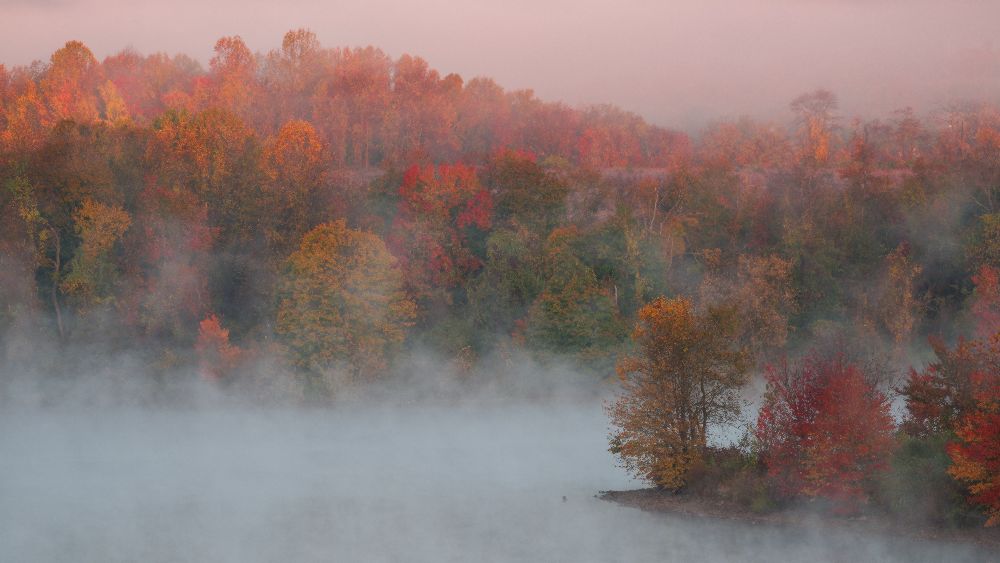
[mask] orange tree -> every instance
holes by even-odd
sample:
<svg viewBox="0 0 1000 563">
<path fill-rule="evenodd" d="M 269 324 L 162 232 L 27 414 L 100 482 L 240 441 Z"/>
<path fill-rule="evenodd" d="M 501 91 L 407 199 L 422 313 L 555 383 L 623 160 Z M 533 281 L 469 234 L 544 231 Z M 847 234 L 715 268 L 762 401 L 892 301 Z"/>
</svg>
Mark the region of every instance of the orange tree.
<svg viewBox="0 0 1000 563">
<path fill-rule="evenodd" d="M 736 346 L 734 337 L 738 326 L 731 309 L 712 309 L 698 314 L 688 299 L 660 297 L 642 308 L 632 338 L 636 348 L 635 353 L 622 359 L 617 366 L 623 392 L 606 409 L 614 427 L 610 437 L 610 451 L 618 456 L 624 468 L 634 475 L 664 488 L 679 489 L 686 484 L 691 468 L 703 459 L 710 425 L 735 421 L 740 411 L 739 387 L 744 384 L 749 366 L 748 355 L 745 350 Z"/>
<path fill-rule="evenodd" d="M 198 357 L 199 371 L 202 377 L 212 380 L 222 379 L 235 371 L 244 353 L 239 347 L 230 343 L 229 335 L 230 331 L 222 325 L 217 315 L 211 313 L 199 323 L 198 337 L 194 347 Z"/>
<path fill-rule="evenodd" d="M 950 475 L 967 485 L 970 503 L 983 506 L 988 514 L 987 526 L 1000 525 L 1000 375 L 995 371 L 973 373 L 975 405 L 960 421 L 955 431 L 956 441 L 949 444 L 947 450 L 953 464 L 947 469 Z"/>
</svg>

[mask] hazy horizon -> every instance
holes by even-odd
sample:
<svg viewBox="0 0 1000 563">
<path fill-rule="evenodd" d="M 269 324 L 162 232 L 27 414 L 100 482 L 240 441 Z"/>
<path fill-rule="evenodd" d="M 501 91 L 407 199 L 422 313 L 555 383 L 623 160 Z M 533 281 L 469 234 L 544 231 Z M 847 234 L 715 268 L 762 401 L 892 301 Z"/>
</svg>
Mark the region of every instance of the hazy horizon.
<svg viewBox="0 0 1000 563">
<path fill-rule="evenodd" d="M 825 87 L 838 95 L 843 116 L 876 117 L 908 105 L 927 113 L 959 99 L 1000 99 L 1000 50 L 993 42 L 1000 4 L 968 0 L 944 4 L 927 1 L 767 0 L 737 3 L 680 1 L 662 5 L 644 0 L 617 2 L 487 2 L 478 0 L 457 5 L 441 0 L 412 5 L 388 0 L 365 2 L 294 0 L 279 5 L 255 0 L 243 3 L 176 1 L 167 12 L 154 1 L 0 0 L 11 30 L 0 42 L 0 62 L 10 66 L 45 60 L 69 39 L 82 40 L 100 60 L 129 46 L 144 54 L 159 52 L 188 54 L 206 65 L 218 37 L 239 34 L 254 51 L 265 52 L 279 47 L 282 35 L 290 29 L 309 27 L 325 46 L 375 45 L 395 58 L 405 53 L 421 56 L 443 74 L 454 72 L 466 79 L 487 75 L 509 90 L 532 88 L 540 98 L 575 105 L 610 103 L 639 114 L 655 124 L 691 130 L 717 119 L 745 115 L 761 119 L 784 119 L 790 99 L 803 92 Z"/>
</svg>

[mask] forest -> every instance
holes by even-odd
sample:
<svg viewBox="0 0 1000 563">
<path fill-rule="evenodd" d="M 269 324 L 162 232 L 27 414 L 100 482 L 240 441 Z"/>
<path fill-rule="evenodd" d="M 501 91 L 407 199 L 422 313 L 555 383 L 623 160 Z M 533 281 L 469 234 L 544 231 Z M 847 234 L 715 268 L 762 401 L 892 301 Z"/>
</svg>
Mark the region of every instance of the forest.
<svg viewBox="0 0 1000 563">
<path fill-rule="evenodd" d="M 539 99 L 531 90 L 508 91 L 489 78 L 442 75 L 417 56 L 392 58 L 378 48 L 324 48 L 312 31 L 288 31 L 277 50 L 255 54 L 238 35 L 219 39 L 206 70 L 194 58 L 123 50 L 99 61 L 83 42 L 69 41 L 46 61 L 0 70 L 0 373 L 70 379 L 81 355 L 138 357 L 150 382 L 190 375 L 226 393 L 290 396 L 302 404 L 329 405 L 384 381 L 417 385 L 406 373 L 420 358 L 431 357 L 456 387 L 488 384 L 494 373 L 523 359 L 573 372 L 572 386 L 616 390 L 607 404 L 611 451 L 632 475 L 666 491 L 702 491 L 765 513 L 803 502 L 846 517 L 873 510 L 946 528 L 1000 525 L 1000 104 L 958 102 L 923 115 L 907 107 L 873 120 L 841 115 L 836 94 L 820 88 L 795 97 L 783 121 L 719 120 L 694 134 L 668 129 L 611 105 L 579 107 Z"/>
</svg>

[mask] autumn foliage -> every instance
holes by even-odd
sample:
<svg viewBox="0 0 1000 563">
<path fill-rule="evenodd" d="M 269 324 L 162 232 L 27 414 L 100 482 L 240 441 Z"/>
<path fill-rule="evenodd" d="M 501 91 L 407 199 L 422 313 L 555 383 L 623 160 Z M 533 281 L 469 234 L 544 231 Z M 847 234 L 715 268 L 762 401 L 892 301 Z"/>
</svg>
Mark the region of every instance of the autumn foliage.
<svg viewBox="0 0 1000 563">
<path fill-rule="evenodd" d="M 907 380 L 901 391 L 907 405 L 907 417 L 902 427 L 912 435 L 925 437 L 938 433 L 952 431 L 963 417 L 975 408 L 980 379 L 977 374 L 994 372 L 1000 365 L 1000 344 L 995 337 L 988 341 L 961 339 L 951 348 L 939 339 L 931 339 L 930 344 L 937 358 L 922 371 L 911 369 Z"/>
<path fill-rule="evenodd" d="M 869 501 L 875 480 L 879 473 L 887 470 L 887 462 L 894 446 L 894 427 L 886 397 L 872 387 L 859 369 L 840 358 L 810 357 L 795 365 L 786 364 L 768 369 L 766 399 L 759 414 L 755 435 L 760 445 L 762 461 L 776 490 L 787 498 L 800 496 L 827 499 L 839 512 L 853 512 Z"/>
<path fill-rule="evenodd" d="M 343 369 L 356 378 L 370 378 L 386 369 L 393 348 L 401 344 L 415 316 L 415 306 L 402 290 L 402 277 L 395 260 L 380 239 L 373 234 L 348 228 L 342 220 L 318 226 L 304 236 L 299 248 L 287 261 L 280 288 L 276 328 L 295 367 L 315 373 L 337 368 Z"/>
<path fill-rule="evenodd" d="M 199 324 L 198 338 L 195 345 L 195 350 L 198 354 L 200 372 L 203 377 L 209 379 L 220 379 L 230 374 L 238 365 L 244 352 L 229 342 L 229 330 L 223 327 L 218 317 L 213 314 L 203 319 Z"/>
<path fill-rule="evenodd" d="M 975 328 L 975 333 L 978 338 L 984 339 L 989 338 L 1000 331 L 1000 270 L 991 266 L 983 265 L 971 279 L 975 287 L 970 309 L 972 314 Z"/>
<path fill-rule="evenodd" d="M 617 367 L 622 384 L 622 393 L 607 409 L 614 429 L 611 435 L 611 450 L 631 474 L 665 488 L 678 489 L 686 485 L 691 468 L 704 458 L 711 426 L 733 421 L 739 413 L 738 388 L 743 384 L 747 368 L 745 351 L 734 347 L 732 337 L 735 325 L 727 311 L 696 312 L 690 301 L 682 298 L 668 299 L 660 297 L 640 310 L 638 323 L 632 336 L 637 348 L 636 353 L 621 360 Z"/>
<path fill-rule="evenodd" d="M 481 261 L 470 246 L 470 239 L 489 230 L 492 221 L 493 205 L 491 194 L 480 185 L 477 175 L 471 167 L 458 165 L 414 166 L 406 171 L 398 191 L 399 205 L 389 236 L 389 243 L 395 255 L 400 259 L 408 290 L 421 301 L 437 300 L 446 302 L 451 301 L 447 291 L 464 282 L 481 266 Z"/>
<path fill-rule="evenodd" d="M 949 445 L 947 451 L 953 462 L 948 471 L 951 475 L 968 486 L 971 502 L 985 508 L 988 515 L 987 526 L 1000 525 L 1000 371 L 978 372 L 973 376 L 975 405 L 958 423 L 955 432 L 957 440 Z"/>
<path fill-rule="evenodd" d="M 48 333 L 63 351 L 80 344 L 138 353 L 157 375 L 197 371 L 219 385 L 238 387 L 248 357 L 274 362 L 269 381 L 291 381 L 306 398 L 335 396 L 340 389 L 406 370 L 417 353 L 440 357 L 476 384 L 495 384 L 486 365 L 508 370 L 520 356 L 544 366 L 566 366 L 585 387 L 618 372 L 621 395 L 608 409 L 612 422 L 611 449 L 630 473 L 668 490 L 702 486 L 720 459 L 737 460 L 759 506 L 777 499 L 822 499 L 844 513 L 887 502 L 876 482 L 934 468 L 940 494 L 929 505 L 950 511 L 962 495 L 997 521 L 996 388 L 1000 347 L 1000 109 L 986 102 L 945 105 L 931 119 L 907 107 L 873 120 L 842 115 L 835 94 L 821 89 L 795 98 L 775 121 L 723 120 L 690 137 L 609 105 L 578 107 L 539 99 L 531 90 L 507 90 L 489 78 L 440 73 L 417 55 L 390 56 L 375 46 L 326 47 L 307 29 L 289 31 L 276 49 L 256 54 L 238 35 L 219 38 L 206 68 L 187 55 L 141 54 L 129 48 L 100 60 L 81 42 L 69 41 L 44 61 L 0 70 L 0 362 L 17 353 L 14 343 Z M 761 449 L 716 446 L 712 432 L 738 415 L 747 374 L 764 371 L 768 388 L 754 437 Z M 907 373 L 898 390 L 906 404 L 897 438 L 913 456 L 895 450 L 884 387 L 874 388 L 875 364 L 885 373 Z M 804 354 L 848 334 L 842 358 L 808 354 L 803 361 L 764 369 L 764 363 Z M 928 485 L 900 478 L 896 488 L 921 497 Z M 927 341 L 935 357 L 926 365 L 907 365 L 924 355 Z"/>
</svg>

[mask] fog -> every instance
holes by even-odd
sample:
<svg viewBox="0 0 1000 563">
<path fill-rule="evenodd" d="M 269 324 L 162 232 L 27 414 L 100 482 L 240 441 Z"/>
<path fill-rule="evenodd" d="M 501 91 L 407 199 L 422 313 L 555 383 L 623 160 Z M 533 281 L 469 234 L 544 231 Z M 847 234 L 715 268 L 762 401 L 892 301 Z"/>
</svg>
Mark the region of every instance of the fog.
<svg viewBox="0 0 1000 563">
<path fill-rule="evenodd" d="M 650 514 L 594 498 L 600 490 L 641 488 L 617 468 L 606 450 L 606 419 L 597 400 L 509 401 L 467 399 L 456 403 L 346 404 L 330 409 L 254 408 L 204 403 L 168 408 L 53 406 L 41 408 L 7 407 L 0 416 L 0 560 L 6 561 L 489 561 L 764 561 L 787 560 L 836 561 L 971 561 L 988 557 L 972 546 L 922 542 L 901 538 L 882 539 L 812 526 L 784 530 L 712 520 Z"/>
<path fill-rule="evenodd" d="M 508 89 L 533 88 L 541 98 L 574 104 L 613 103 L 643 116 L 656 124 L 693 130 L 716 118 L 746 114 L 758 118 L 786 118 L 788 102 L 800 93 L 822 87 L 838 93 L 844 115 L 875 117 L 906 106 L 929 112 L 961 98 L 1000 100 L 1000 45 L 995 45 L 1000 3 L 978 0 L 823 0 L 677 1 L 625 0 L 616 2 L 552 0 L 534 1 L 397 1 L 293 0 L 278 3 L 248 0 L 154 2 L 150 0 L 0 0 L 6 26 L 0 41 L 0 59 L 8 64 L 26 64 L 36 59 L 45 60 L 70 37 L 84 41 L 100 59 L 129 44 L 141 52 L 188 53 L 207 63 L 216 38 L 239 33 L 252 49 L 265 52 L 279 45 L 285 30 L 309 26 L 325 46 L 376 45 L 395 57 L 407 52 L 421 56 L 444 73 L 456 72 L 467 78 L 488 75 Z"/>
<path fill-rule="evenodd" d="M 608 419 L 601 406 L 613 394 L 613 385 L 565 365 L 544 364 L 518 352 L 480 361 L 472 375 L 460 373 L 456 359 L 409 351 L 406 370 L 363 389 L 331 370 L 320 375 L 337 396 L 320 406 L 294 381 L 264 335 L 238 373 L 216 382 L 194 373 L 198 353 L 155 348 L 128 353 L 54 343 L 37 332 L 9 329 L 0 345 L 0 436 L 0 561 L 223 561 L 979 561 L 992 556 L 975 545 L 858 534 L 819 519 L 787 528 L 641 511 L 596 498 L 600 491 L 646 488 L 619 468 L 608 450 Z M 837 94 L 843 116 L 885 117 L 905 105 L 927 113 L 968 97 L 1000 102 L 1000 46 L 994 46 L 1000 3 L 970 0 L 805 0 L 572 2 L 563 0 L 489 2 L 293 0 L 281 3 L 248 1 L 0 0 L 5 32 L 0 38 L 0 61 L 9 66 L 44 60 L 69 39 L 80 39 L 101 59 L 129 45 L 142 53 L 188 53 L 206 66 L 218 37 L 238 34 L 258 53 L 276 48 L 287 30 L 308 26 L 324 46 L 376 45 L 392 56 L 418 54 L 443 73 L 492 77 L 507 89 L 533 88 L 540 98 L 576 105 L 610 102 L 658 124 L 693 131 L 712 121 L 740 115 L 788 121 L 788 102 L 803 92 L 826 88 Z M 910 229 L 940 239 L 960 231 L 959 205 L 947 229 Z M 762 381 L 744 390 L 750 413 L 758 410 Z M 737 440 L 743 427 L 732 427 L 711 436 L 720 442 Z M 80 332 L 103 336 L 100 323 L 80 323 Z M 32 281 L 47 273 L 45 265 L 33 264 Z"/>
</svg>

